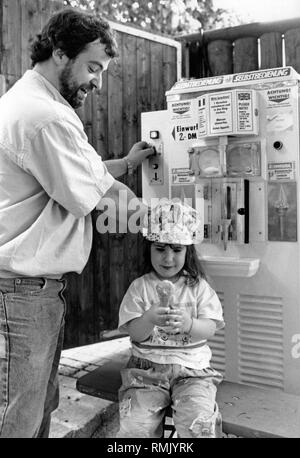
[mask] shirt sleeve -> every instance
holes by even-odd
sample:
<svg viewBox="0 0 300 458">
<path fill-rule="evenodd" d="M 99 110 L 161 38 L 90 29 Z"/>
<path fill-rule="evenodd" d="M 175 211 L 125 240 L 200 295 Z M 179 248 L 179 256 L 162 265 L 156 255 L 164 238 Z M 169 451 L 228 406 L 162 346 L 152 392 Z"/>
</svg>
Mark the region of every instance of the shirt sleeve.
<svg viewBox="0 0 300 458">
<path fill-rule="evenodd" d="M 101 158 L 90 144 L 84 131 L 66 120 L 51 121 L 38 131 L 28 147 L 28 152 L 24 159 L 24 168 L 34 176 L 50 197 L 56 201 L 76 217 L 86 216 L 94 209 L 107 190 L 112 186 L 114 179 L 109 173 Z"/>
<path fill-rule="evenodd" d="M 198 314 L 197 318 L 206 318 L 214 320 L 216 323 L 216 329 L 218 330 L 224 328 L 225 324 L 223 317 L 223 313 L 222 306 L 218 297 L 216 293 L 204 279 L 201 279 L 198 288 L 198 299 L 197 297 L 198 304 L 197 306 L 198 310 Z"/>
<path fill-rule="evenodd" d="M 119 323 L 118 328 L 122 331 L 127 331 L 127 324 L 133 319 L 142 316 L 145 310 L 145 303 L 142 292 L 143 290 L 142 280 L 138 278 L 131 284 L 125 294 L 120 306 L 119 315 Z"/>
</svg>

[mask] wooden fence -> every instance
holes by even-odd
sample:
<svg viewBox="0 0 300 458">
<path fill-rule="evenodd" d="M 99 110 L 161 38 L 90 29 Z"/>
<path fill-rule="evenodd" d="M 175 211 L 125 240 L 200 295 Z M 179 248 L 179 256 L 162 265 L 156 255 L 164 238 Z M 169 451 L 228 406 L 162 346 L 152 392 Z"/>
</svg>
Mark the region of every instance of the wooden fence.
<svg viewBox="0 0 300 458">
<path fill-rule="evenodd" d="M 181 45 L 173 40 L 153 35 L 121 24 L 110 23 L 116 31 L 120 57 L 110 64 L 109 70 L 104 76 L 102 89 L 88 98 L 84 108 L 77 111 L 83 121 L 89 140 L 104 160 L 122 157 L 126 155 L 133 143 L 140 140 L 140 114 L 144 111 L 165 109 L 165 91 L 170 89 L 180 75 L 181 67 Z M 98 341 L 102 331 L 117 327 L 119 304 L 130 282 L 138 275 L 142 262 L 141 239 L 135 235 L 128 234 L 120 236 L 98 234 L 94 226 L 94 239 L 91 254 L 86 267 L 80 276 L 73 273 L 68 275 L 65 347 L 77 346 Z M 8 89 L 30 66 L 29 44 L 53 12 L 63 7 L 63 1 L 36 0 L 0 0 L 0 73 L 4 75 Z M 132 175 L 123 178 L 128 186 L 141 196 L 141 171 L 139 170 Z M 94 223 L 97 216 L 95 211 L 93 217 Z"/>
<path fill-rule="evenodd" d="M 277 22 L 254 23 L 239 26 L 209 31 L 203 33 L 188 35 L 181 38 L 183 53 L 183 76 L 198 78 L 216 75 L 235 73 L 288 65 L 294 67 L 300 74 L 300 18 Z"/>
</svg>

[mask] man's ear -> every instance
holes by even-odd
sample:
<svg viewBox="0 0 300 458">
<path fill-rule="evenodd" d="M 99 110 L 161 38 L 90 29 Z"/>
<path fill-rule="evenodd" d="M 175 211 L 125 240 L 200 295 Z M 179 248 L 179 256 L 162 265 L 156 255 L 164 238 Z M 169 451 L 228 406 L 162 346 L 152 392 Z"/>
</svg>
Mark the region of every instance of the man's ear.
<svg viewBox="0 0 300 458">
<path fill-rule="evenodd" d="M 56 64 L 57 65 L 59 66 L 63 64 L 64 65 L 68 59 L 65 53 L 59 47 L 58 49 L 54 49 L 52 53 L 52 56 Z"/>
</svg>

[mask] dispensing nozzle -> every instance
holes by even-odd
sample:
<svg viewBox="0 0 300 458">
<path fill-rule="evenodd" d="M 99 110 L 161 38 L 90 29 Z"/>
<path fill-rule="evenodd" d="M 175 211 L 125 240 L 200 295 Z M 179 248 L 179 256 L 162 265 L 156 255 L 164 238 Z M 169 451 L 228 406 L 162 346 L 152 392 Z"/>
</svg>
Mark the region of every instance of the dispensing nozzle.
<svg viewBox="0 0 300 458">
<path fill-rule="evenodd" d="M 224 217 L 222 218 L 221 227 L 221 236 L 223 240 L 224 248 L 224 250 L 226 250 L 229 237 L 229 233 L 231 222 L 231 211 L 232 213 L 231 204 L 231 188 L 230 186 L 226 186 L 226 190 L 224 198 Z"/>
<path fill-rule="evenodd" d="M 230 225 L 231 225 L 231 219 L 224 218 L 222 219 L 221 228 L 221 237 L 223 240 L 223 244 L 225 252 L 227 249 L 228 238 Z"/>
</svg>

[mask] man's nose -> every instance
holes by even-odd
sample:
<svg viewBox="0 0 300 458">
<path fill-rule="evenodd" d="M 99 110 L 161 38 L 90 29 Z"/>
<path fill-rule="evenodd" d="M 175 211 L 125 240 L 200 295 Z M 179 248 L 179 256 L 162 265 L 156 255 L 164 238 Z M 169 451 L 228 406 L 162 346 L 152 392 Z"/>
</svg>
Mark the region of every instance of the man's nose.
<svg viewBox="0 0 300 458">
<path fill-rule="evenodd" d="M 98 77 L 94 77 L 91 82 L 91 85 L 93 89 L 97 89 L 100 90 L 102 86 L 102 77 L 101 73 Z"/>
</svg>

